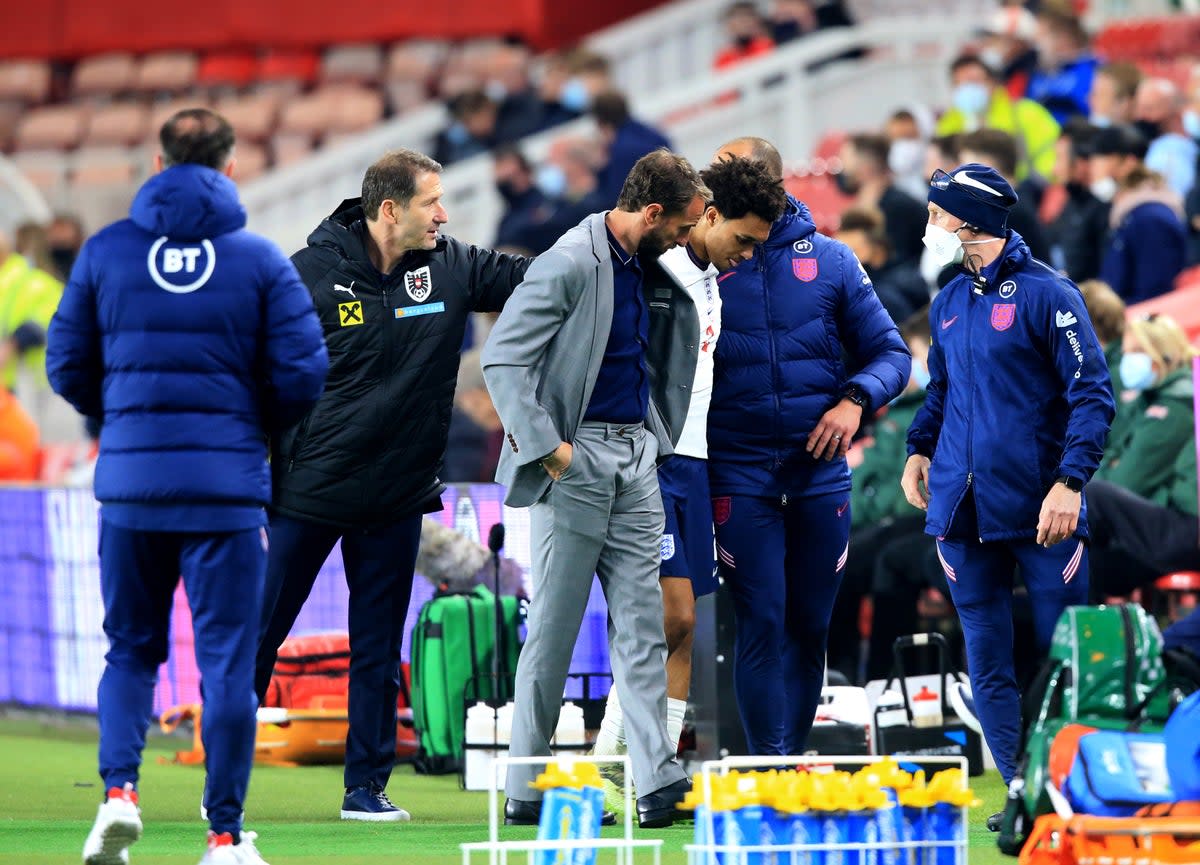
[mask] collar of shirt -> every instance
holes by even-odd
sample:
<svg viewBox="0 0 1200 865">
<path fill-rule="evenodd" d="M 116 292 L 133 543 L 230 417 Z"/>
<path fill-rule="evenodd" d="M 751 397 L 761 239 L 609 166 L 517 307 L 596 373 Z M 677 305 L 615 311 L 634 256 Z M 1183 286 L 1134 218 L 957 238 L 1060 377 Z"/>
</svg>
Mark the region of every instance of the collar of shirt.
<svg viewBox="0 0 1200 865">
<path fill-rule="evenodd" d="M 690 242 L 685 245 L 686 252 L 689 258 L 696 268 L 703 273 L 707 272 L 711 263 L 703 260 L 695 253 Z"/>
<path fill-rule="evenodd" d="M 640 266 L 637 260 L 636 254 L 630 255 L 625 252 L 622 246 L 610 229 L 606 225 L 606 231 L 611 253 L 614 263 L 625 269 L 629 269 L 640 272 Z"/>
</svg>

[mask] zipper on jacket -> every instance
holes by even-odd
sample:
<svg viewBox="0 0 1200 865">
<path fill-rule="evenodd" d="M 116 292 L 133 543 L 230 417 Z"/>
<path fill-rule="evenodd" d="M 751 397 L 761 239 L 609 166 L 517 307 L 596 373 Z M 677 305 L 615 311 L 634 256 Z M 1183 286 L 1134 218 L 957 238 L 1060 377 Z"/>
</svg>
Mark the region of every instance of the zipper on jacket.
<svg viewBox="0 0 1200 865">
<path fill-rule="evenodd" d="M 969 290 L 966 329 L 966 339 L 968 378 L 967 422 L 968 427 L 967 434 L 967 491 L 970 492 L 970 488 L 973 481 L 973 425 L 975 394 L 974 357 L 972 344 L 973 322 L 971 313 L 975 304 L 975 294 Z M 976 517 L 977 529 L 979 524 L 979 509 L 976 501 Z"/>
<path fill-rule="evenodd" d="M 764 250 L 759 250 L 756 266 L 764 293 L 764 304 L 766 316 L 766 327 L 772 379 L 772 395 L 775 410 L 774 425 L 774 442 L 776 446 L 780 439 L 780 432 L 782 425 L 782 411 L 779 390 L 777 356 L 772 321 L 769 289 L 765 275 L 765 262 L 766 254 Z M 774 469 L 779 469 L 782 464 L 777 447 L 773 447 L 773 457 Z"/>
<path fill-rule="evenodd" d="M 304 419 L 301 424 L 296 437 L 293 441 L 291 453 L 288 464 L 287 472 L 290 473 L 294 466 L 296 458 L 306 437 L 311 424 L 312 414 L 315 410 L 315 406 Z"/>
</svg>

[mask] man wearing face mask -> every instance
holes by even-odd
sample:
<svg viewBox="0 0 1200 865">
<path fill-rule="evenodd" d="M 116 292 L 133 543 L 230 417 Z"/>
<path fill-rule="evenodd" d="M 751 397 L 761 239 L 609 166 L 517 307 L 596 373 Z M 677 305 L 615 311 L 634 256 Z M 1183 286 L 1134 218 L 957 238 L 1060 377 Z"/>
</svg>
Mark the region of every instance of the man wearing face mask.
<svg viewBox="0 0 1200 865">
<path fill-rule="evenodd" d="M 1051 245 L 1050 262 L 1078 283 L 1098 276 L 1107 238 L 1110 201 L 1103 201 L 1092 192 L 1090 166 L 1092 144 L 1099 130 L 1079 116 L 1068 121 L 1056 146 L 1055 180 L 1063 184 L 1066 199 L 1059 213 L 1046 227 Z"/>
<path fill-rule="evenodd" d="M 719 52 L 714 61 L 714 67 L 718 70 L 725 69 L 751 58 L 769 53 L 774 50 L 775 44 L 768 32 L 766 22 L 757 5 L 749 0 L 738 0 L 727 7 L 724 16 L 725 28 L 731 42 Z"/>
<path fill-rule="evenodd" d="M 941 136 L 973 131 L 980 128 L 998 129 L 1016 136 L 1020 156 L 1016 173 L 1017 182 L 1023 182 L 1029 177 L 1050 178 L 1054 167 L 1054 144 L 1059 134 L 1059 125 L 1042 105 L 1030 99 L 1012 99 L 1000 84 L 996 73 L 976 55 L 962 55 L 952 63 L 950 73 L 953 86 L 952 107 L 940 117 L 935 134 Z"/>
<path fill-rule="evenodd" d="M 893 261 L 904 264 L 917 264 L 924 248 L 921 240 L 925 215 L 922 205 L 896 186 L 888 163 L 890 146 L 886 137 L 878 134 L 856 134 L 845 141 L 840 150 L 842 170 L 834 175 L 835 182 L 844 194 L 856 196 L 856 206 L 878 210 L 884 216 L 884 228 L 890 245 Z"/>
<path fill-rule="evenodd" d="M 71 270 L 85 239 L 85 234 L 81 220 L 72 213 L 59 213 L 54 216 L 46 229 L 46 240 L 49 256 L 54 265 L 56 275 L 62 282 L 69 278 Z"/>
<path fill-rule="evenodd" d="M 1170 187 L 1182 198 L 1192 190 L 1196 178 L 1196 163 L 1200 148 L 1190 135 L 1186 134 L 1183 127 L 1183 113 L 1187 103 L 1184 95 L 1174 83 L 1165 78 L 1147 78 L 1139 84 L 1134 101 L 1134 125 L 1149 144 L 1144 160 L 1149 169 L 1163 175 Z"/>
<path fill-rule="evenodd" d="M 1200 546 L 1197 542 L 1197 493 L 1193 361 L 1196 352 L 1177 323 L 1164 315 L 1132 319 L 1126 325 L 1120 375 L 1123 386 L 1138 395 L 1122 408 L 1122 425 L 1110 438 L 1103 463 L 1088 490 L 1093 549 L 1098 552 L 1093 570 L 1093 602 L 1101 603 L 1109 595 L 1124 595 L 1167 572 L 1200 568 Z"/>
<path fill-rule="evenodd" d="M 547 240 L 542 228 L 552 215 L 553 207 L 535 183 L 532 167 L 521 151 L 513 145 L 507 145 L 496 150 L 493 155 L 493 175 L 497 190 L 506 205 L 498 226 L 494 246 L 522 247 L 536 254 L 542 252 L 552 244 L 553 238 Z"/>
<path fill-rule="evenodd" d="M 1038 59 L 1034 44 L 1037 36 L 1038 24 L 1034 15 L 1027 9 L 1021 6 L 1006 5 L 992 14 L 983 29 L 983 39 L 979 54 L 980 58 L 989 68 L 997 70 L 1010 98 L 1016 100 L 1026 96 L 1031 75 L 1036 71 Z"/>
<path fill-rule="evenodd" d="M 1114 406 L 1105 360 L 1079 291 L 1071 282 L 1032 257 L 1020 236 L 1006 227 L 1008 215 L 1017 198 L 1012 186 L 990 167 L 970 162 L 950 172 L 935 171 L 930 183 L 926 243 L 942 263 L 957 265 L 958 273 L 933 302 L 929 321 L 934 340 L 928 358 L 930 378 L 925 401 L 908 432 L 908 457 L 901 483 L 909 503 L 923 510 L 963 629 L 974 701 L 989 746 L 1006 784 L 1014 777 L 1020 746 L 1020 702 L 1013 661 L 1012 580 L 1018 566 L 1032 601 L 1038 648 L 1047 649 L 1058 614 L 1067 606 L 1087 601 L 1087 523 L 1082 491 L 1101 460 Z M 997 832 L 1000 815 L 992 815 L 987 825 Z"/>
<path fill-rule="evenodd" d="M 1183 223 L 1183 204 L 1179 196 L 1168 187 L 1161 176 L 1149 170 L 1142 160 L 1146 153 L 1146 140 L 1130 126 L 1101 129 L 1092 140 L 1090 161 L 1090 192 L 1102 201 L 1111 202 L 1109 233 L 1101 263 L 1100 275 L 1129 305 L 1171 291 L 1176 277 L 1186 264 L 1186 230 Z"/>
</svg>

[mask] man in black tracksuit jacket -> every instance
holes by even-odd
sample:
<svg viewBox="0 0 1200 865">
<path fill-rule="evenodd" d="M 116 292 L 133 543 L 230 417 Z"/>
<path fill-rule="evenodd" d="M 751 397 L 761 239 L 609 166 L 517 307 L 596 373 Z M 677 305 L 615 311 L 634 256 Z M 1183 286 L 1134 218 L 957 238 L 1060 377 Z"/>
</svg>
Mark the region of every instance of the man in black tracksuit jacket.
<svg viewBox="0 0 1200 865">
<path fill-rule="evenodd" d="M 477 248 L 439 234 L 446 220 L 438 163 L 412 150 L 388 152 L 365 173 L 362 199 L 346 201 L 319 226 L 292 260 L 309 289 L 322 324 L 331 365 L 324 395 L 304 419 L 272 442 L 273 501 L 264 616 L 256 665 L 256 690 L 262 703 L 280 645 L 288 634 L 333 546 L 340 538 L 348 585 L 351 654 L 343 819 L 374 821 L 406 820 L 410 815 L 390 802 L 384 793 L 394 761 L 401 641 L 410 597 L 423 513 L 441 510 L 439 472 L 443 458 L 465 326 L 472 311 L 498 311 L 522 279 L 529 260 Z"/>
</svg>

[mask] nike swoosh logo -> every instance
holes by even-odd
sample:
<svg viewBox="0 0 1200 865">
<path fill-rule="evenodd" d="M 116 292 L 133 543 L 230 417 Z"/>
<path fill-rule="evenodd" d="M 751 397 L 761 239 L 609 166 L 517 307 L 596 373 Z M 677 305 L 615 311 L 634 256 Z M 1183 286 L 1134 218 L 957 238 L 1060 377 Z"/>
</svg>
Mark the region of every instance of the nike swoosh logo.
<svg viewBox="0 0 1200 865">
<path fill-rule="evenodd" d="M 951 326 L 957 319 L 959 315 L 955 315 L 955 316 L 947 320 L 943 320 L 941 323 L 941 328 L 944 330 Z"/>
</svg>

